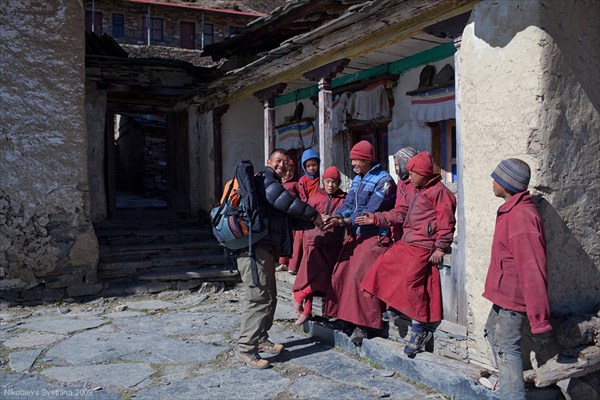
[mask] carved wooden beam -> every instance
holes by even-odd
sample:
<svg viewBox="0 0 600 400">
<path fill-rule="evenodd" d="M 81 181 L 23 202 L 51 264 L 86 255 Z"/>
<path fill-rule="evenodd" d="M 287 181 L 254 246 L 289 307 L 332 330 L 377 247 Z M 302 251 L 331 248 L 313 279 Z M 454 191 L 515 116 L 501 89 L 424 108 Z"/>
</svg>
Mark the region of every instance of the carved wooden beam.
<svg viewBox="0 0 600 400">
<path fill-rule="evenodd" d="M 347 66 L 350 61 L 349 59 L 342 59 L 324 65 L 310 71 L 304 73 L 303 76 L 307 79 L 313 81 L 319 81 L 323 79 L 331 80 Z"/>
<path fill-rule="evenodd" d="M 319 92 L 318 97 L 319 149 L 319 155 L 321 162 L 320 170 L 322 171 L 332 165 L 332 161 L 333 135 L 331 119 L 332 113 L 332 96 L 331 85 L 332 79 L 346 67 L 350 60 L 348 59 L 342 59 L 324 65 L 311 71 L 304 73 L 303 76 L 308 80 L 318 81 Z"/>
</svg>

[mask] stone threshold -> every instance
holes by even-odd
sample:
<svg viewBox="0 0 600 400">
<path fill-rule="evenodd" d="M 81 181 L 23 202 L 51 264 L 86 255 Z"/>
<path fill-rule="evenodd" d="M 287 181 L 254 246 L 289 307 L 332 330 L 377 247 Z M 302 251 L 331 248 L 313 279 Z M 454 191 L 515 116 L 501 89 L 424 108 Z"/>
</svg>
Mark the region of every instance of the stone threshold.
<svg viewBox="0 0 600 400">
<path fill-rule="evenodd" d="M 351 342 L 346 334 L 328 326 L 328 324 L 311 320 L 304 323 L 304 330 L 307 334 L 333 346 L 367 360 L 384 368 L 395 372 L 412 381 L 429 387 L 453 399 L 476 400 L 495 400 L 499 399 L 493 392 L 475 383 L 480 374 L 482 368 L 427 352 L 419 353 L 413 358 L 407 357 L 403 351 L 404 346 L 392 340 L 378 337 L 363 340 L 362 346 L 357 346 Z"/>
</svg>

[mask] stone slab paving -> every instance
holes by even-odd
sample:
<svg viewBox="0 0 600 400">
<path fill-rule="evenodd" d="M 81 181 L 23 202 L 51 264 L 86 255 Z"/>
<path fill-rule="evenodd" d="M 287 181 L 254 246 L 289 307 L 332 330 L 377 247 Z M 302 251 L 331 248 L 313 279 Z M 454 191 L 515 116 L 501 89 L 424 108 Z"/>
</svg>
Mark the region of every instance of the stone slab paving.
<svg viewBox="0 0 600 400">
<path fill-rule="evenodd" d="M 11 352 L 9 356 L 9 365 L 12 371 L 17 372 L 28 372 L 34 363 L 41 353 L 41 350 L 29 350 L 27 351 L 19 351 Z"/>
<path fill-rule="evenodd" d="M 41 399 L 46 400 L 84 399 L 95 400 L 118 400 L 122 398 L 121 392 L 104 389 L 94 391 L 92 387 L 86 387 L 79 384 L 70 385 L 51 383 L 48 382 L 38 375 L 26 374 L 0 374 L 0 398 L 4 400 L 19 400 L 28 399 L 37 400 Z"/>
<path fill-rule="evenodd" d="M 122 298 L 100 299 L 84 304 L 36 306 L 28 310 L 7 308 L 2 310 L 3 321 L 8 321 L 0 338 L 0 399 L 65 399 L 70 398 L 103 399 L 268 399 L 275 400 L 298 399 L 369 399 L 373 398 L 414 399 L 432 396 L 432 391 L 412 385 L 390 373 L 385 373 L 353 356 L 316 341 L 292 323 L 296 318 L 290 304 L 279 302 L 276 314 L 276 322 L 271 331 L 272 340 L 284 343 L 286 348 L 280 355 L 268 357 L 274 367 L 267 370 L 255 370 L 244 365 L 235 354 L 237 332 L 240 321 L 240 287 L 218 293 L 192 293 L 188 291 Z"/>
<path fill-rule="evenodd" d="M 141 363 L 121 363 L 117 364 L 93 365 L 80 364 L 82 365 L 63 367 L 52 367 L 44 369 L 41 373 L 44 376 L 56 381 L 69 384 L 76 383 L 80 383 L 84 386 L 93 387 L 129 388 L 137 385 L 148 378 L 156 372 L 154 368 L 149 364 Z"/>
<path fill-rule="evenodd" d="M 10 349 L 29 348 L 34 348 L 45 347 L 62 340 L 69 336 L 40 332 L 22 332 L 8 337 L 3 342 L 3 346 Z"/>
<path fill-rule="evenodd" d="M 80 331 L 99 327 L 107 322 L 107 321 L 101 318 L 81 318 L 74 316 L 55 316 L 53 317 L 35 320 L 21 324 L 19 328 L 23 329 L 62 334 L 68 334 Z"/>
</svg>

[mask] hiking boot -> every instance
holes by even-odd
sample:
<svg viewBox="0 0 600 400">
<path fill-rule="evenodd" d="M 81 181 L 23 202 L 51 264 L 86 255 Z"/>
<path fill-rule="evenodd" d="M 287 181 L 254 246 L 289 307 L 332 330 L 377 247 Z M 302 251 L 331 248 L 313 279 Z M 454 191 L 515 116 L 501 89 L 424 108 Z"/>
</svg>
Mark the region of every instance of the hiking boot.
<svg viewBox="0 0 600 400">
<path fill-rule="evenodd" d="M 363 339 L 367 336 L 365 331 L 359 327 L 356 327 L 352 332 L 352 333 L 349 338 L 351 342 L 358 346 L 362 345 Z"/>
<path fill-rule="evenodd" d="M 424 331 L 420 333 L 416 333 L 411 330 L 410 337 L 404 349 L 404 353 L 411 358 L 415 356 L 419 352 L 423 351 L 427 342 L 432 338 L 432 332 L 428 331 Z"/>
<path fill-rule="evenodd" d="M 258 354 L 254 353 L 251 354 L 247 353 L 238 352 L 238 356 L 244 363 L 250 367 L 260 369 L 266 369 L 270 367 L 269 361 L 261 358 Z"/>
<path fill-rule="evenodd" d="M 382 314 L 382 320 L 385 322 L 393 322 L 397 320 L 400 317 L 398 313 L 392 309 L 391 309 L 384 311 Z"/>
<path fill-rule="evenodd" d="M 267 339 L 264 339 L 259 342 L 258 346 L 258 350 L 261 351 L 274 355 L 278 354 L 282 351 L 284 347 L 282 344 L 278 344 L 274 343 Z"/>
</svg>

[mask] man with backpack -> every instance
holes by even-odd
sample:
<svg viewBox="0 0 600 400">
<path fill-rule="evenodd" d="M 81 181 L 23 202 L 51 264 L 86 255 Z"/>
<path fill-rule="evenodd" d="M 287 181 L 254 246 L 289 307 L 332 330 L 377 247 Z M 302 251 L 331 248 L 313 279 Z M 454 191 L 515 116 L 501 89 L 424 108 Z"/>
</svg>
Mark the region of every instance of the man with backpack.
<svg viewBox="0 0 600 400">
<path fill-rule="evenodd" d="M 275 272 L 276 263 L 279 257 L 292 255 L 292 230 L 310 229 L 316 225 L 322 228 L 323 222 L 321 215 L 311 206 L 290 194 L 282 185 L 281 180 L 285 175 L 289 158 L 286 150 L 276 149 L 270 155 L 266 167 L 253 178 L 260 212 L 267 219 L 268 234 L 253 245 L 253 252 L 243 251 L 238 255 L 237 264 L 245 291 L 241 307 L 242 311 L 240 333 L 238 344 L 238 357 L 250 367 L 263 369 L 271 367 L 269 361 L 260 357 L 259 352 L 276 355 L 283 349 L 283 345 L 274 343 L 269 340 L 268 331 L 273 323 L 277 299 Z"/>
</svg>

